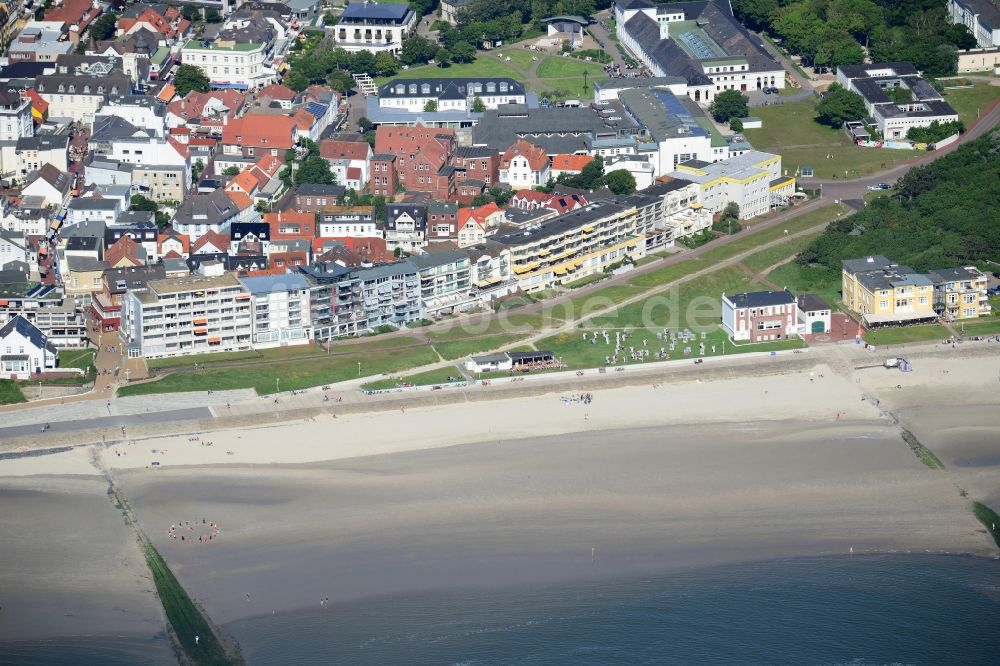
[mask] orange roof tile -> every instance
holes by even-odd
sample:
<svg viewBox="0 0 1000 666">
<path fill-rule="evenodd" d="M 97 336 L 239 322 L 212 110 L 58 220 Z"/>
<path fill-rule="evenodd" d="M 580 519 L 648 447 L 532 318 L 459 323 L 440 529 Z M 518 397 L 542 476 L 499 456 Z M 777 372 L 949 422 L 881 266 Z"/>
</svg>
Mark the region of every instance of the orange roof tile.
<svg viewBox="0 0 1000 666">
<path fill-rule="evenodd" d="M 294 135 L 295 123 L 291 118 L 282 115 L 264 114 L 248 114 L 240 118 L 230 121 L 223 129 L 222 141 L 224 144 L 285 150 L 292 148 L 295 143 Z"/>
<path fill-rule="evenodd" d="M 230 199 L 234 202 L 240 210 L 244 210 L 254 205 L 251 197 L 239 191 L 227 191 L 226 193 Z"/>
<path fill-rule="evenodd" d="M 184 254 L 188 254 L 190 250 L 190 242 L 188 234 L 182 234 L 175 232 L 165 234 L 160 234 L 158 237 L 158 245 L 161 251 L 164 243 L 170 240 L 174 240 L 180 243 Z"/>
<path fill-rule="evenodd" d="M 548 156 L 544 149 L 523 139 L 518 139 L 515 143 L 504 152 L 501 162 L 501 166 L 508 166 L 513 158 L 519 155 L 524 157 L 528 160 L 529 166 L 533 171 L 542 171 L 548 162 Z"/>
<path fill-rule="evenodd" d="M 579 172 L 589 163 L 593 160 L 593 156 L 587 155 L 563 154 L 557 154 L 552 159 L 552 170 Z"/>
<path fill-rule="evenodd" d="M 226 187 L 227 192 L 241 191 L 246 194 L 251 195 L 258 189 L 258 179 L 251 173 L 249 169 L 245 169 L 231 180 Z"/>
<path fill-rule="evenodd" d="M 171 84 L 166 84 L 160 91 L 156 96 L 157 99 L 165 103 L 170 102 L 174 97 L 176 93 L 176 88 Z"/>
<path fill-rule="evenodd" d="M 320 142 L 319 147 L 320 155 L 326 159 L 335 159 L 364 160 L 368 158 L 369 150 L 369 143 L 362 141 L 356 141 L 334 140 L 327 139 Z"/>
<path fill-rule="evenodd" d="M 228 249 L 230 242 L 230 238 L 220 233 L 213 230 L 209 230 L 195 241 L 191 246 L 191 254 L 197 254 L 209 244 L 218 249 L 223 250 Z"/>
</svg>

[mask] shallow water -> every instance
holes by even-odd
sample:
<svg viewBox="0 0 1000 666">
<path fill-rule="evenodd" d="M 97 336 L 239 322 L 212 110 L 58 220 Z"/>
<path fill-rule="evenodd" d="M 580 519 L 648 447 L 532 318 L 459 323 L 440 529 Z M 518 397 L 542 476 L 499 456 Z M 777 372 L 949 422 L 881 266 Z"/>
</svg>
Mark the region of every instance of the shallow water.
<svg viewBox="0 0 1000 666">
<path fill-rule="evenodd" d="M 295 663 L 300 664 L 735 664 L 997 664 L 1000 651 L 1000 561 L 946 556 L 886 555 L 783 560 L 680 572 L 657 577 L 541 587 L 435 592 L 361 601 L 296 612 L 241 621 L 226 627 L 237 636 L 249 664 Z"/>
</svg>

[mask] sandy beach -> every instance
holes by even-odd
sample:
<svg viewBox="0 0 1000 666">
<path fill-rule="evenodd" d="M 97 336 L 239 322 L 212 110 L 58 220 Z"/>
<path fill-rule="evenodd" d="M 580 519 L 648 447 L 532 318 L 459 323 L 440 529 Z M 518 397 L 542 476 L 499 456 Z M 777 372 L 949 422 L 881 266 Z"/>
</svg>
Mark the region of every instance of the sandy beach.
<svg viewBox="0 0 1000 666">
<path fill-rule="evenodd" d="M 635 385 L 595 390 L 588 405 L 574 391 L 338 416 L 320 415 L 305 421 L 136 440 L 97 451 L 136 511 L 142 525 L 186 588 L 218 624 L 343 600 L 426 589 L 600 577 L 749 560 L 830 553 L 907 551 L 955 552 L 994 556 L 997 550 L 970 512 L 969 500 L 1000 500 L 1000 422 L 996 417 L 1000 358 L 984 353 L 956 356 L 933 350 L 913 356 L 916 371 L 854 370 L 854 359 L 834 352 L 801 369 L 780 374 L 745 372 L 679 381 L 645 378 Z M 0 461 L 0 483 L 5 505 L 5 561 L 14 562 L 0 581 L 12 604 L 26 604 L 38 588 L 57 604 L 76 597 L 67 580 L 31 578 L 61 563 L 28 556 L 58 541 L 67 569 L 92 585 L 134 594 L 144 630 L 163 623 L 145 575 L 120 576 L 115 567 L 137 555 L 90 462 L 90 448 L 55 455 Z M 31 499 L 6 490 L 39 487 L 47 498 L 70 487 L 95 495 L 91 511 L 82 500 L 63 512 L 53 506 L 40 514 L 18 509 Z M 900 425 L 910 429 L 945 462 L 946 470 L 931 470 L 920 462 L 900 436 Z M 100 532 L 101 554 L 93 541 L 64 539 L 71 532 Z M 192 540 L 172 538 L 170 526 L 191 523 Z M 220 528 L 211 540 L 197 541 L 210 523 Z M 6 625 L 6 599 L 1 637 L 19 635 Z"/>
</svg>

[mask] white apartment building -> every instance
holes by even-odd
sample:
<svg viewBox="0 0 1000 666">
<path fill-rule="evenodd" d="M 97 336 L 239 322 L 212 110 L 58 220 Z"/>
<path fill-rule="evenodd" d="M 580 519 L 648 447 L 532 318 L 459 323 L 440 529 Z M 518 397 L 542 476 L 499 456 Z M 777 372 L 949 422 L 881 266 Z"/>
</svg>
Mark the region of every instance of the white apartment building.
<svg viewBox="0 0 1000 666">
<path fill-rule="evenodd" d="M 334 25 L 334 37 L 337 45 L 350 52 L 366 50 L 373 52 L 388 51 L 396 54 L 401 50 L 402 42 L 411 35 L 416 26 L 416 13 L 406 4 L 380 4 L 376 2 L 350 2 Z"/>
<path fill-rule="evenodd" d="M 382 237 L 382 233 L 378 226 L 371 206 L 353 207 L 342 206 L 344 207 L 332 207 L 325 211 L 318 213 L 319 221 L 319 237 L 324 238 L 351 238 Z"/>
<path fill-rule="evenodd" d="M 435 102 L 438 111 L 471 111 L 476 99 L 480 99 L 487 109 L 496 109 L 499 104 L 517 103 L 521 104 L 525 103 L 525 89 L 523 83 L 504 77 L 490 78 L 462 78 L 444 79 L 440 78 L 406 79 L 395 79 L 381 86 L 378 93 L 378 106 L 382 108 L 401 109 L 415 113 L 422 113 L 427 102 Z"/>
<path fill-rule="evenodd" d="M 957 113 L 936 89 L 921 77 L 912 63 L 897 62 L 854 65 L 844 65 L 837 68 L 837 81 L 845 88 L 857 93 L 863 98 L 868 114 L 874 119 L 883 138 L 888 140 L 905 138 L 909 129 L 929 126 L 934 122 L 945 123 L 959 120 Z M 901 91 L 908 100 L 902 102 L 888 95 L 891 90 L 897 96 Z"/>
<path fill-rule="evenodd" d="M 687 94 L 697 102 L 708 105 L 719 92 L 727 90 L 750 91 L 768 87 L 785 88 L 785 72 L 780 63 L 755 41 L 732 14 L 728 4 L 716 2 L 656 4 L 648 0 L 615 0 L 616 37 L 657 77 L 680 76 L 688 82 Z"/>
<path fill-rule="evenodd" d="M 34 130 L 30 98 L 22 97 L 18 90 L 12 88 L 0 89 L 0 142 L 15 142 L 23 137 L 34 136 Z"/>
<path fill-rule="evenodd" d="M 953 23 L 965 25 L 976 38 L 979 47 L 984 48 L 1000 46 L 1000 5 L 991 0 L 947 0 L 947 11 Z"/>
<path fill-rule="evenodd" d="M 128 291 L 122 305 L 120 335 L 127 348 L 129 356 L 155 358 L 247 349 L 252 345 L 252 295 L 232 273 L 212 277 L 196 276 L 149 281 L 146 291 Z"/>
<path fill-rule="evenodd" d="M 310 285 L 301 273 L 284 273 L 286 274 L 240 278 L 240 282 L 251 295 L 253 326 L 252 341 L 254 348 L 262 348 L 302 344 L 307 344 L 311 337 L 310 302 Z"/>
<path fill-rule="evenodd" d="M 713 213 L 720 213 L 732 201 L 740 207 L 740 219 L 748 219 L 767 213 L 784 198 L 794 193 L 795 179 L 782 176 L 781 156 L 757 151 L 748 151 L 742 155 L 714 163 L 691 161 L 679 165 L 669 176 L 695 182 L 700 186 L 702 205 Z"/>
<path fill-rule="evenodd" d="M 199 67 L 209 79 L 213 87 L 243 89 L 259 88 L 276 82 L 276 70 L 270 66 L 271 46 L 264 43 L 238 43 L 232 40 L 216 40 L 212 42 L 197 40 L 191 40 L 182 47 L 181 58 L 182 63 Z"/>
</svg>

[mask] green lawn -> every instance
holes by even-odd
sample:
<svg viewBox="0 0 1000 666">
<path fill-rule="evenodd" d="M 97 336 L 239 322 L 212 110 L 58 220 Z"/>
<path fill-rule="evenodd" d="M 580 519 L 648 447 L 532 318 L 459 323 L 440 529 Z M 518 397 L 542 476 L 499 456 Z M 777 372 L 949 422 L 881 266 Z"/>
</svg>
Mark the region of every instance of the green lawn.
<svg viewBox="0 0 1000 666">
<path fill-rule="evenodd" d="M 977 321 L 965 323 L 956 323 L 955 328 L 964 332 L 966 337 L 975 336 L 992 335 L 996 335 L 1000 334 L 1000 318 L 993 317 Z"/>
<path fill-rule="evenodd" d="M 472 337 L 434 344 L 434 348 L 444 360 L 457 360 L 475 354 L 489 351 L 510 344 L 528 336 L 530 333 L 519 334 L 482 336 Z"/>
<path fill-rule="evenodd" d="M 747 256 L 742 262 L 755 273 L 760 273 L 778 263 L 795 256 L 807 247 L 818 237 L 823 234 L 822 230 L 818 232 L 789 240 Z"/>
<path fill-rule="evenodd" d="M 246 364 L 233 367 L 219 367 L 208 364 L 205 370 L 177 372 L 157 381 L 130 385 L 119 389 L 118 395 L 125 396 L 190 391 L 224 390 L 253 388 L 262 396 L 276 391 L 276 378 L 280 378 L 280 391 L 297 390 L 359 377 L 357 364 L 361 363 L 361 376 L 368 376 L 395 372 L 436 362 L 438 358 L 429 346 L 393 348 L 386 345 L 381 348 L 365 346 L 355 352 L 329 356 L 292 359 L 266 364 Z"/>
<path fill-rule="evenodd" d="M 540 56 L 536 53 L 520 48 L 504 47 L 504 48 L 479 55 L 478 57 L 483 58 L 492 57 L 499 61 L 500 59 L 496 53 L 502 53 L 503 55 L 511 58 L 512 63 L 504 63 L 508 66 L 512 65 L 526 72 L 529 72 L 534 63 L 532 59 Z"/>
<path fill-rule="evenodd" d="M 539 98 L 546 97 L 553 99 L 580 99 L 585 100 L 591 96 L 594 83 L 606 81 L 609 77 L 596 75 L 588 77 L 585 88 L 582 76 L 574 78 L 563 78 L 543 79 L 541 85 L 535 86 L 534 90 L 537 92 Z"/>
<path fill-rule="evenodd" d="M 815 106 L 810 100 L 752 109 L 753 114 L 763 119 L 763 127 L 758 129 L 745 129 L 743 133 L 756 149 L 782 155 L 782 167 L 792 176 L 801 165 L 811 165 L 814 169 L 815 177 L 827 179 L 838 178 L 856 178 L 892 167 L 893 163 L 910 159 L 918 155 L 915 151 L 908 151 L 858 147 L 852 143 L 846 133 L 820 124 L 815 121 Z"/>
<path fill-rule="evenodd" d="M 59 367 L 66 368 L 74 368 L 85 369 L 93 365 L 94 358 L 96 354 L 96 350 L 92 348 L 81 348 L 77 349 L 62 349 L 59 353 Z"/>
<path fill-rule="evenodd" d="M 543 60 L 539 65 L 537 71 L 538 78 L 551 79 L 578 78 L 582 79 L 585 71 L 588 75 L 588 81 L 592 81 L 595 76 L 600 78 L 604 75 L 603 66 L 597 63 L 588 62 L 569 57 L 551 56 Z"/>
<path fill-rule="evenodd" d="M 454 321 L 452 326 L 427 333 L 427 337 L 432 340 L 435 344 L 456 341 L 461 341 L 476 337 L 514 334 L 523 337 L 538 330 L 542 327 L 543 319 L 541 315 L 510 314 L 502 310 L 497 316 L 487 320 L 460 320 Z"/>
<path fill-rule="evenodd" d="M 381 390 L 395 388 L 403 384 L 415 386 L 429 386 L 464 380 L 465 379 L 457 367 L 451 367 L 438 369 L 412 375 L 391 377 L 366 384 L 361 387 L 367 390 Z"/>
<path fill-rule="evenodd" d="M 902 344 L 920 342 L 944 340 L 951 336 L 944 326 L 937 324 L 930 324 L 895 328 L 888 328 L 871 330 L 865 333 L 864 338 L 869 344 L 880 345 Z"/>
<path fill-rule="evenodd" d="M 579 279 L 565 284 L 564 287 L 571 289 L 576 289 L 599 281 L 604 279 L 608 276 L 603 273 L 596 273 Z"/>
<path fill-rule="evenodd" d="M 786 230 L 790 233 L 795 233 L 834 219 L 840 214 L 846 213 L 850 208 L 843 205 L 829 205 L 810 211 L 787 222 L 753 234 L 737 235 L 734 240 L 727 244 L 709 249 L 697 258 L 689 259 L 636 276 L 629 280 L 629 284 L 639 287 L 648 288 L 674 281 L 694 272 L 711 266 L 719 262 L 783 237 Z"/>
<path fill-rule="evenodd" d="M 624 345 L 650 349 L 651 353 L 642 362 L 657 361 L 656 354 L 660 347 L 666 347 L 670 359 L 698 357 L 702 330 L 705 334 L 706 356 L 741 352 L 777 350 L 805 346 L 800 340 L 778 341 L 764 345 L 745 345 L 735 348 L 720 327 L 722 292 L 735 293 L 764 288 L 736 267 L 726 267 L 707 274 L 699 279 L 685 283 L 665 294 L 651 296 L 635 303 L 625 305 L 606 315 L 602 315 L 584 323 L 580 330 L 550 337 L 539 342 L 536 346 L 540 349 L 550 350 L 571 369 L 605 366 L 605 356 L 614 355 L 614 331 L 628 330 L 632 336 Z M 674 352 L 669 352 L 669 343 L 656 338 L 665 327 L 678 332 L 687 327 L 696 333 L 695 341 L 677 345 Z M 609 331 L 612 343 L 606 346 L 601 335 L 592 343 L 593 331 Z M 691 352 L 685 356 L 684 351 L 685 346 L 691 347 Z"/>
<path fill-rule="evenodd" d="M 977 112 L 981 114 L 986 112 L 987 108 L 1000 97 L 1000 86 L 992 86 L 984 82 L 978 82 L 971 88 L 962 88 L 945 91 L 945 99 L 956 111 L 963 122 L 968 126 L 977 119 Z"/>
<path fill-rule="evenodd" d="M 0 404 L 14 404 L 26 402 L 26 399 L 18 383 L 8 379 L 0 379 Z"/>
<path fill-rule="evenodd" d="M 445 78 L 470 77 L 509 77 L 519 81 L 523 78 L 517 71 L 504 63 L 497 57 L 481 53 L 473 63 L 455 64 L 443 68 L 436 65 L 425 65 L 413 67 L 407 70 L 401 70 L 391 77 L 380 77 L 375 79 L 376 85 L 381 85 L 393 79 L 407 79 L 428 77 Z"/>
<path fill-rule="evenodd" d="M 787 288 L 795 294 L 812 293 L 824 299 L 835 311 L 841 300 L 840 288 L 842 283 L 840 273 L 830 272 L 825 267 L 815 266 L 804 266 L 792 261 L 776 268 L 768 275 L 768 279 Z"/>
</svg>

